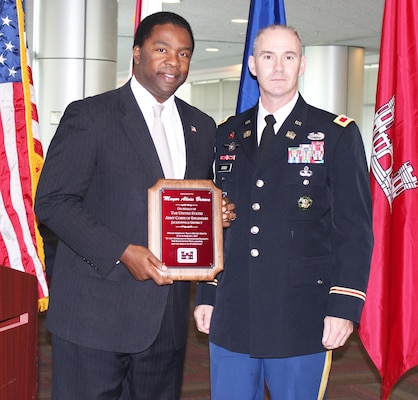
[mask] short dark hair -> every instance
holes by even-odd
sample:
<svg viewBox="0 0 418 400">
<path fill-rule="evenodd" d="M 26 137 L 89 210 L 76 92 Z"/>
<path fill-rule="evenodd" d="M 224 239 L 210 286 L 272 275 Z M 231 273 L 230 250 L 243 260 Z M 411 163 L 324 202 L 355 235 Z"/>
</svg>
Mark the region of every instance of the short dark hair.
<svg viewBox="0 0 418 400">
<path fill-rule="evenodd" d="M 133 47 L 137 46 L 142 47 L 146 39 L 147 39 L 151 36 L 153 28 L 157 25 L 170 24 L 181 27 L 185 29 L 189 32 L 192 42 L 192 51 L 194 48 L 194 39 L 192 30 L 190 24 L 184 18 L 177 14 L 170 12 L 158 12 L 148 16 L 142 20 L 139 24 L 135 34 L 134 43 Z"/>
</svg>

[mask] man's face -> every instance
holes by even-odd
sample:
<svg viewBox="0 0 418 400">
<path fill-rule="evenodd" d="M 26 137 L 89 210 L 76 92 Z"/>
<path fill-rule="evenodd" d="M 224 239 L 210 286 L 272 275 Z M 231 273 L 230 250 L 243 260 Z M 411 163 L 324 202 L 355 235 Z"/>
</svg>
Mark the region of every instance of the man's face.
<svg viewBox="0 0 418 400">
<path fill-rule="evenodd" d="M 249 61 L 249 68 L 251 73 L 257 77 L 262 98 L 266 97 L 271 101 L 279 101 L 285 103 L 291 100 L 297 91 L 297 87 L 298 77 L 303 74 L 305 66 L 305 59 L 301 55 L 301 51 L 300 42 L 293 32 L 279 27 L 265 30 L 258 39 L 254 55 L 250 56 Z"/>
<path fill-rule="evenodd" d="M 154 26 L 151 35 L 144 43 L 143 47 L 135 46 L 133 51 L 134 69 L 134 74 L 139 83 L 143 86 L 156 98 L 158 102 L 163 102 L 170 97 L 187 78 L 192 54 L 192 40 L 188 31 L 184 28 L 170 24 L 163 24 Z"/>
</svg>

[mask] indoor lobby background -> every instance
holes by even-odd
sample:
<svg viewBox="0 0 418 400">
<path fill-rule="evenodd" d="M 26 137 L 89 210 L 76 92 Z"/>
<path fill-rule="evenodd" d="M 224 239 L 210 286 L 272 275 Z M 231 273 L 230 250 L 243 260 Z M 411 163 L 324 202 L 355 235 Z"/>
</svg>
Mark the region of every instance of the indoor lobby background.
<svg viewBox="0 0 418 400">
<path fill-rule="evenodd" d="M 34 83 L 39 116 L 42 141 L 45 153 L 65 108 L 71 101 L 118 87 L 124 84 L 129 77 L 134 28 L 135 0 L 26 0 L 26 28 L 34 75 Z M 384 0 L 353 0 L 348 3 L 344 0 L 284 0 L 287 24 L 295 27 L 301 32 L 307 61 L 306 71 L 299 84 L 299 89 L 307 102 L 338 114 L 345 114 L 355 119 L 362 131 L 367 156 L 370 157 L 372 136 L 379 53 L 380 33 Z M 193 30 L 196 44 L 188 80 L 178 91 L 177 95 L 206 112 L 217 121 L 235 113 L 245 39 L 250 0 L 183 0 L 174 4 L 153 0 L 153 6 L 178 13 L 188 20 Z"/>
</svg>

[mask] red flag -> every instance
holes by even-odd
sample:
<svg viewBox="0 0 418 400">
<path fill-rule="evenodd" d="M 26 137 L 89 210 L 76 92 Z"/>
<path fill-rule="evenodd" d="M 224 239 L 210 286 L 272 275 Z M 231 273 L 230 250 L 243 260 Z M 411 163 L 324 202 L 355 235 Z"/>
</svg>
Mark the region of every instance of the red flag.
<svg viewBox="0 0 418 400">
<path fill-rule="evenodd" d="M 0 264 L 34 275 L 38 278 L 39 309 L 43 312 L 48 306 L 48 289 L 45 276 L 43 246 L 35 218 L 33 207 L 35 192 L 43 162 L 42 148 L 40 140 L 38 118 L 34 97 L 32 77 L 27 48 L 25 43 L 24 16 L 22 0 L 4 1 L 0 3 L 0 15 L 2 22 L 0 26 L 0 190 Z"/>
<path fill-rule="evenodd" d="M 160 11 L 162 11 L 162 0 L 136 0 L 135 16 L 134 23 L 134 32 L 136 32 L 136 30 L 140 22 L 141 21 L 147 16 L 153 13 Z"/>
<path fill-rule="evenodd" d="M 418 133 L 416 125 L 418 120 L 418 2 L 409 0 L 386 0 L 382 31 L 372 155 L 371 160 L 371 185 L 373 201 L 373 226 L 375 241 L 372 259 L 371 272 L 365 305 L 360 324 L 360 338 L 382 377 L 382 399 L 387 399 L 394 385 L 403 374 L 418 364 L 418 231 L 417 227 L 418 215 Z"/>
</svg>

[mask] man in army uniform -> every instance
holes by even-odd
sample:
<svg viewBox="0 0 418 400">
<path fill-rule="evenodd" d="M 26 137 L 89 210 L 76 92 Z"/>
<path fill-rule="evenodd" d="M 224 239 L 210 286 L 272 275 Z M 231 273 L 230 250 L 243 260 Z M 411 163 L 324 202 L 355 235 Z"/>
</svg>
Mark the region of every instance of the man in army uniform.
<svg viewBox="0 0 418 400">
<path fill-rule="evenodd" d="M 268 386 L 272 399 L 322 399 L 326 389 L 331 364 L 332 350 L 344 345 L 358 323 L 365 298 L 372 246 L 371 199 L 368 172 L 361 135 L 356 124 L 348 117 L 335 115 L 308 105 L 297 91 L 297 79 L 304 73 L 305 65 L 300 36 L 293 28 L 275 25 L 262 29 L 257 35 L 249 62 L 250 71 L 259 80 L 260 98 L 256 106 L 228 120 L 218 128 L 216 154 L 216 182 L 225 194 L 235 202 L 237 218 L 225 232 L 225 268 L 215 282 L 198 285 L 195 319 L 198 329 L 209 334 L 211 361 L 211 388 L 213 400 L 264 400 L 264 384 Z"/>
</svg>

